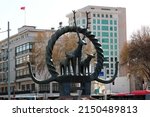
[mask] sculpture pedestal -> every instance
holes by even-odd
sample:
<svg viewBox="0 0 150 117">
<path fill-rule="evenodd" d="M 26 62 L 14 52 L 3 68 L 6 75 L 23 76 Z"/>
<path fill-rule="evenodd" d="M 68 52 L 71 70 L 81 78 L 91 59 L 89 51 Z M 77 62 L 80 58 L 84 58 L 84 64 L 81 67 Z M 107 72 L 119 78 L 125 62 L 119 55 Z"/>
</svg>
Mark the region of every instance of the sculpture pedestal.
<svg viewBox="0 0 150 117">
<path fill-rule="evenodd" d="M 78 95 L 90 95 L 91 93 L 91 82 L 89 81 L 90 77 L 88 76 L 81 76 L 75 75 L 77 76 L 71 76 L 73 75 L 68 76 L 62 75 L 64 76 L 60 76 L 57 78 L 57 82 L 59 82 L 60 96 L 70 96 L 71 88 L 71 83 L 80 83 L 81 86 L 77 88 L 79 89 L 76 90 L 81 90 L 81 94 Z"/>
</svg>

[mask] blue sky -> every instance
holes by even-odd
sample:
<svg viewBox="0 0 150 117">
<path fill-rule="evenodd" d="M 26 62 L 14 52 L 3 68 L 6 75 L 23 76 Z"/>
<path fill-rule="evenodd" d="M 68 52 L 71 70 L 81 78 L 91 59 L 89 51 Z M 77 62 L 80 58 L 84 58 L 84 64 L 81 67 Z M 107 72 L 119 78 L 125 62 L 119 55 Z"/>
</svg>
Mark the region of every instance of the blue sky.
<svg viewBox="0 0 150 117">
<path fill-rule="evenodd" d="M 128 39 L 133 32 L 141 28 L 141 26 L 150 26 L 150 17 L 149 10 L 150 12 L 149 1 L 147 0 L 0 0 L 0 28 L 1 28 L 0 32 L 4 30 L 7 30 L 7 22 L 10 21 L 10 26 L 11 30 L 10 35 L 17 33 L 17 29 L 25 24 L 24 20 L 25 12 L 26 14 L 26 25 L 32 25 L 37 27 L 38 28 L 42 28 L 49 29 L 53 27 L 57 28 L 60 21 L 62 21 L 63 25 L 67 25 L 68 19 L 67 21 L 66 15 L 74 10 L 79 9 L 88 5 L 108 6 L 117 7 L 124 7 L 126 8 L 127 18 L 127 35 Z M 5 38 L 8 35 L 5 33 L 0 33 L 0 40 Z M 19 9 L 23 6 L 27 7 L 25 11 Z"/>
</svg>

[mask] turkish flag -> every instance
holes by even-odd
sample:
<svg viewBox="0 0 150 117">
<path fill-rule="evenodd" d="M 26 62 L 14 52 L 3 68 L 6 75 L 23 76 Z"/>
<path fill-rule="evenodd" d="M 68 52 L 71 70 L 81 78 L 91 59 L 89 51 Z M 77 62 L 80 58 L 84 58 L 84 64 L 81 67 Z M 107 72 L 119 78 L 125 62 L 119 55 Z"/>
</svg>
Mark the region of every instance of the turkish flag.
<svg viewBox="0 0 150 117">
<path fill-rule="evenodd" d="M 25 10 L 25 6 L 19 8 L 22 10 Z"/>
</svg>

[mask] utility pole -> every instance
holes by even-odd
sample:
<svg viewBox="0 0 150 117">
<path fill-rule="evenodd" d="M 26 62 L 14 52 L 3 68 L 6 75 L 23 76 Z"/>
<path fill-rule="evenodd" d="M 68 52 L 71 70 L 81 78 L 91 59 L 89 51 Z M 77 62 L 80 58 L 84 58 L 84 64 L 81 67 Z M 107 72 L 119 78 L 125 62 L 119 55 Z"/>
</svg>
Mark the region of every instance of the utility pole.
<svg viewBox="0 0 150 117">
<path fill-rule="evenodd" d="M 8 38 L 7 41 L 7 46 L 8 44 L 7 49 L 7 58 L 6 62 L 7 60 L 8 69 L 7 82 L 8 88 L 7 86 L 8 96 L 8 100 L 12 99 L 9 97 L 11 97 L 10 86 L 10 62 L 9 49 L 10 51 L 9 46 L 10 32 L 10 27 L 9 22 L 8 20 L 7 29 L 7 30 L 0 32 L 1 33 L 7 32 L 8 37 L 6 38 Z M 0 29 L 1 29 L 1 28 L 0 27 Z M 3 50 L 3 49 L 2 48 L 2 50 Z"/>
<path fill-rule="evenodd" d="M 107 92 L 106 85 L 105 83 L 105 87 L 104 96 L 104 100 L 107 100 Z M 105 81 L 107 77 L 106 74 L 106 66 L 104 66 L 104 75 Z"/>
<path fill-rule="evenodd" d="M 10 58 L 9 53 L 10 55 L 9 50 L 10 50 L 9 47 L 9 43 L 10 35 L 10 31 L 9 20 L 8 22 L 8 28 L 7 33 L 8 31 L 8 37 L 7 41 L 8 45 L 7 51 L 7 55 L 8 59 L 7 57 L 8 63 L 8 100 L 12 99 L 10 98 L 11 94 L 10 89 Z"/>
</svg>

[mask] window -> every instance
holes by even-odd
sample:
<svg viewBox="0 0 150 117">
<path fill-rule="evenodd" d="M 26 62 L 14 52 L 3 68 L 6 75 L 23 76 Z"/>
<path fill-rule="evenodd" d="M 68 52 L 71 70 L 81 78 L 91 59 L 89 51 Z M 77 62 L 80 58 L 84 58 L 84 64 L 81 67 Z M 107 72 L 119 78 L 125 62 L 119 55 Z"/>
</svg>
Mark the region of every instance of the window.
<svg viewBox="0 0 150 117">
<path fill-rule="evenodd" d="M 102 26 L 102 30 L 107 31 L 108 31 L 108 26 Z"/>
<path fill-rule="evenodd" d="M 34 91 L 35 91 L 35 84 L 31 84 L 31 90 Z"/>
<path fill-rule="evenodd" d="M 25 45 L 27 50 L 28 48 L 29 50 L 29 43 L 26 43 Z"/>
<path fill-rule="evenodd" d="M 96 26 L 94 24 L 93 26 L 93 30 L 96 30 Z"/>
<path fill-rule="evenodd" d="M 108 24 L 108 20 L 102 20 L 102 24 Z"/>
<path fill-rule="evenodd" d="M 106 18 L 108 18 L 108 14 L 106 14 Z"/>
<path fill-rule="evenodd" d="M 114 37 L 117 37 L 117 33 L 114 33 Z"/>
<path fill-rule="evenodd" d="M 20 58 L 18 59 L 20 59 L 20 63 L 23 63 L 22 57 Z"/>
<path fill-rule="evenodd" d="M 39 87 L 40 91 L 49 91 L 50 87 L 50 85 L 48 84 L 40 84 Z"/>
<path fill-rule="evenodd" d="M 23 74 L 23 70 L 21 68 L 20 70 L 20 76 L 24 75 Z"/>
<path fill-rule="evenodd" d="M 97 30 L 100 30 L 100 26 L 97 26 Z"/>
<path fill-rule="evenodd" d="M 96 32 L 94 30 L 93 34 L 96 36 Z"/>
<path fill-rule="evenodd" d="M 20 51 L 23 51 L 23 48 L 21 44 L 20 49 Z"/>
<path fill-rule="evenodd" d="M 23 52 L 25 49 L 25 43 L 23 46 Z"/>
<path fill-rule="evenodd" d="M 25 85 L 22 85 L 22 90 L 25 91 Z"/>
<path fill-rule="evenodd" d="M 33 44 L 29 43 L 29 49 L 32 49 L 32 45 Z"/>
<path fill-rule="evenodd" d="M 96 24 L 96 19 L 93 19 L 93 24 Z"/>
<path fill-rule="evenodd" d="M 117 45 L 115 45 L 115 49 L 117 49 Z"/>
<path fill-rule="evenodd" d="M 29 71 L 28 67 L 22 69 L 16 70 L 16 78 L 19 79 L 29 77 Z"/>
<path fill-rule="evenodd" d="M 148 90 L 150 90 L 150 86 L 148 86 Z"/>
<path fill-rule="evenodd" d="M 31 61 L 32 56 L 31 55 L 29 56 L 30 55 L 26 55 L 18 58 L 16 58 L 16 63 L 17 67 L 16 65 L 17 68 L 19 64 L 19 67 L 21 65 L 25 65 L 23 64 L 30 60 L 31 62 L 32 60 Z"/>
<path fill-rule="evenodd" d="M 111 56 L 113 56 L 113 51 L 109 52 L 111 53 Z"/>
<path fill-rule="evenodd" d="M 111 62 L 111 68 L 113 68 L 113 64 Z"/>
<path fill-rule="evenodd" d="M 117 51 L 115 51 L 115 56 L 117 56 Z"/>
<path fill-rule="evenodd" d="M 27 90 L 30 90 L 30 84 L 27 84 L 26 87 Z"/>
<path fill-rule="evenodd" d="M 82 24 L 85 24 L 85 19 L 82 19 Z"/>
<path fill-rule="evenodd" d="M 100 36 L 100 32 L 97 32 L 97 36 Z"/>
<path fill-rule="evenodd" d="M 113 57 L 111 57 L 111 62 L 113 62 Z"/>
<path fill-rule="evenodd" d="M 25 68 L 23 71 L 23 75 L 26 75 L 27 74 L 27 70 Z"/>
<path fill-rule="evenodd" d="M 109 61 L 109 57 L 104 57 L 104 61 L 108 61 L 107 62 Z"/>
<path fill-rule="evenodd" d="M 114 39 L 115 43 L 117 43 L 117 39 Z"/>
<path fill-rule="evenodd" d="M 117 31 L 117 27 L 114 27 L 114 31 Z"/>
<path fill-rule="evenodd" d="M 112 15 L 110 15 L 110 18 L 112 18 Z"/>
<path fill-rule="evenodd" d="M 114 21 L 114 25 L 117 25 L 117 21 L 115 19 Z"/>
<path fill-rule="evenodd" d="M 19 64 L 20 63 L 20 59 L 16 59 L 16 64 Z"/>
<path fill-rule="evenodd" d="M 92 7 L 91 7 L 92 10 L 96 8 Z"/>
<path fill-rule="evenodd" d="M 111 26 L 113 23 L 113 21 L 111 19 L 110 22 Z"/>
<path fill-rule="evenodd" d="M 111 31 L 110 36 L 111 37 L 113 37 L 113 33 Z"/>
<path fill-rule="evenodd" d="M 104 67 L 109 68 L 109 64 L 108 63 L 104 63 L 103 66 L 106 66 Z"/>
<path fill-rule="evenodd" d="M 52 83 L 52 87 L 53 91 L 51 92 L 55 93 L 58 93 L 59 91 L 59 84 L 57 83 Z"/>
<path fill-rule="evenodd" d="M 108 56 L 109 55 L 109 51 L 104 51 L 104 56 Z"/>
<path fill-rule="evenodd" d="M 109 41 L 109 39 L 107 38 L 102 38 L 102 43 L 108 43 Z"/>
<path fill-rule="evenodd" d="M 107 32 L 102 32 L 102 37 L 108 37 L 109 35 L 109 33 Z"/>
<path fill-rule="evenodd" d="M 16 55 L 20 55 L 28 52 L 30 51 L 26 51 L 29 50 L 31 51 L 31 50 L 33 47 L 32 43 L 30 42 L 31 43 L 26 43 L 15 48 L 16 54 Z"/>
<path fill-rule="evenodd" d="M 97 19 L 97 24 L 100 24 L 100 19 Z"/>
<path fill-rule="evenodd" d="M 20 51 L 20 47 L 17 47 L 16 52 L 18 53 Z"/>
<path fill-rule="evenodd" d="M 97 15 L 93 14 L 93 18 L 94 17 Z"/>
<path fill-rule="evenodd" d="M 113 39 L 111 37 L 110 42 L 111 43 L 113 43 Z"/>
<path fill-rule="evenodd" d="M 104 14 L 102 14 L 102 19 L 104 16 Z"/>
<path fill-rule="evenodd" d="M 100 17 L 100 14 L 97 14 L 97 17 Z"/>
<path fill-rule="evenodd" d="M 104 45 L 103 43 L 102 48 L 105 49 L 109 49 L 109 46 L 108 45 Z"/>
<path fill-rule="evenodd" d="M 111 25 L 110 27 L 110 31 L 113 31 L 113 27 Z"/>
<path fill-rule="evenodd" d="M 113 49 L 113 45 L 111 45 L 110 48 Z"/>
<path fill-rule="evenodd" d="M 0 63 L 0 71 L 1 71 L 3 67 L 2 68 L 2 63 Z"/>
<path fill-rule="evenodd" d="M 22 40 L 24 37 L 24 35 L 22 35 L 21 38 Z"/>
</svg>

